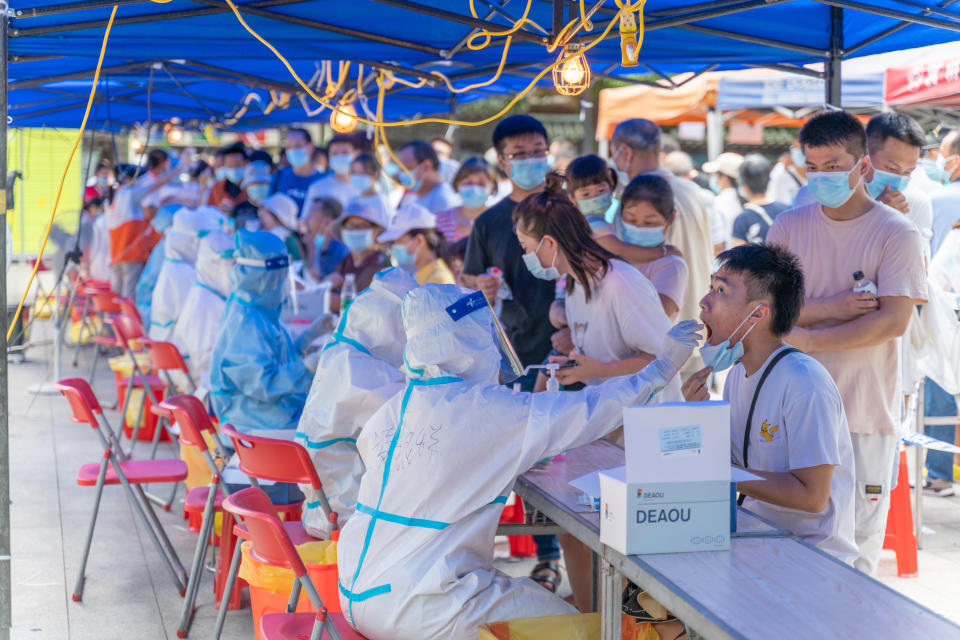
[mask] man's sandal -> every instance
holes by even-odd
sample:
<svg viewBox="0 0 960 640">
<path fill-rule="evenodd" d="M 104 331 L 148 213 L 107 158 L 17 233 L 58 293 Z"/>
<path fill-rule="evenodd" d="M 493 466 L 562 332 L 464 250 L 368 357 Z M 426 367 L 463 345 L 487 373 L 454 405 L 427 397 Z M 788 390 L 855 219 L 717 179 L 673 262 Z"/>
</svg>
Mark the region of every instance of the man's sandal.
<svg viewBox="0 0 960 640">
<path fill-rule="evenodd" d="M 537 564 L 530 573 L 530 579 L 536 582 L 552 593 L 556 593 L 558 586 L 561 584 L 562 580 L 558 565 L 553 561 L 545 561 Z"/>
</svg>

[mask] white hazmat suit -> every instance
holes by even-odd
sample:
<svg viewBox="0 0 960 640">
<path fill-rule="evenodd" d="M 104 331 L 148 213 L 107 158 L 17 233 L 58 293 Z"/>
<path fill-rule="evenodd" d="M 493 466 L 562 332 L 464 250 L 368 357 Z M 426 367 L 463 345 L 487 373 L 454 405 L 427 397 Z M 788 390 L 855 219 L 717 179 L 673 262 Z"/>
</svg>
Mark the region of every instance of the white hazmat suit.
<svg viewBox="0 0 960 640">
<path fill-rule="evenodd" d="M 211 358 L 226 300 L 231 291 L 229 275 L 233 264 L 234 241 L 230 235 L 221 231 L 213 231 L 201 240 L 195 267 L 196 278 L 186 295 L 183 306 L 174 328 L 172 340 L 178 347 L 186 359 L 198 391 L 202 397 L 209 388 L 209 375 Z"/>
<path fill-rule="evenodd" d="M 355 444 L 360 430 L 377 409 L 404 388 L 406 377 L 401 369 L 405 336 L 400 310 L 403 296 L 418 285 L 410 274 L 396 267 L 377 273 L 369 287 L 360 294 L 341 317 L 339 325 L 322 352 L 295 438 L 308 449 L 332 509 L 337 512 L 341 528 L 354 512 L 363 466 Z M 319 504 L 319 498 L 308 485 L 299 485 L 307 497 L 302 519 L 307 532 L 317 537 L 328 538 L 332 527 Z"/>
<path fill-rule="evenodd" d="M 492 316 L 482 294 L 451 285 L 428 284 L 408 292 L 401 306 L 407 341 L 403 357 L 412 376 L 405 389 L 376 412 L 361 432 L 357 445 L 366 469 L 361 481 L 356 511 L 344 528 L 338 544 L 340 599 L 346 619 L 368 638 L 473 640 L 481 623 L 523 617 L 576 613 L 574 608 L 528 578 L 510 578 L 493 570 L 494 538 L 501 510 L 518 476 L 543 459 L 598 439 L 621 425 L 623 406 L 645 402 L 674 376 L 697 344 L 696 323 L 690 320 L 671 329 L 660 357 L 642 371 L 575 392 L 518 393 L 496 384 L 501 357 L 492 334 Z"/>
<path fill-rule="evenodd" d="M 200 239 L 209 232 L 219 229 L 221 216 L 218 210 L 216 217 L 206 208 L 195 210 L 182 208 L 174 214 L 172 225 L 165 234 L 165 257 L 152 294 L 149 336 L 152 340 L 169 341 L 174 331 L 174 326 L 179 316 L 188 291 L 195 281 L 195 265 Z"/>
</svg>

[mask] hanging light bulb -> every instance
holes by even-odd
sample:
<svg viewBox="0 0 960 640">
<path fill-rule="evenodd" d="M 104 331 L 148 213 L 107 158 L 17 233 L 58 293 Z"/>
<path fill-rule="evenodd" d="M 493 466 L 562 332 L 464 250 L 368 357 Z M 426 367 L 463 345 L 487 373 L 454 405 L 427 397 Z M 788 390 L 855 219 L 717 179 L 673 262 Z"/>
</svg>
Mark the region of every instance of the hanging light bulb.
<svg viewBox="0 0 960 640">
<path fill-rule="evenodd" d="M 571 96 L 580 94 L 590 86 L 591 78 L 590 68 L 583 53 L 577 53 L 578 48 L 571 45 L 564 48 L 558 58 L 558 63 L 553 68 L 553 81 L 558 94 Z"/>
<path fill-rule="evenodd" d="M 132 138 L 130 142 L 130 146 L 131 150 L 135 153 L 140 153 L 144 148 L 144 144 L 138 135 L 137 137 Z"/>
<path fill-rule="evenodd" d="M 175 126 L 170 128 L 167 134 L 167 139 L 170 144 L 178 144 L 182 142 L 184 138 L 184 134 L 183 130 Z"/>
<path fill-rule="evenodd" d="M 339 133 L 350 133 L 356 129 L 357 123 L 357 113 L 352 104 L 346 103 L 341 103 L 337 105 L 337 109 L 331 112 L 330 120 L 330 124 L 333 130 Z"/>
</svg>

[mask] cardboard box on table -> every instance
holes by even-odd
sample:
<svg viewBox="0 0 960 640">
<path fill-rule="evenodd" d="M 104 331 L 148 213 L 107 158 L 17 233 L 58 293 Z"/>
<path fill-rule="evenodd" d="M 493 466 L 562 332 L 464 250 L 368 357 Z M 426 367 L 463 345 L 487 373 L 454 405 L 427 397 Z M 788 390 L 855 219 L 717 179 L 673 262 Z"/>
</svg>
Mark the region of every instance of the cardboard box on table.
<svg viewBox="0 0 960 640">
<path fill-rule="evenodd" d="M 729 405 L 725 402 L 702 402 L 698 403 L 674 403 L 624 408 L 624 421 L 626 467 L 600 472 L 600 541 L 625 555 L 729 549 L 731 528 L 730 431 Z"/>
</svg>

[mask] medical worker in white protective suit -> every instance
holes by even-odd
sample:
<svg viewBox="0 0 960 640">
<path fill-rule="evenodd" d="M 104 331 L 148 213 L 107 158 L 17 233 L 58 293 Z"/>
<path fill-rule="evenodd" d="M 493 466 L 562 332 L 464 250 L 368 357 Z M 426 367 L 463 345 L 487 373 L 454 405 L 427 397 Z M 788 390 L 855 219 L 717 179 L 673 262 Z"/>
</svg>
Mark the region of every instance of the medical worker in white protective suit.
<svg viewBox="0 0 960 640">
<path fill-rule="evenodd" d="M 189 289 L 195 281 L 195 266 L 200 239 L 208 233 L 220 228 L 221 217 L 218 212 L 215 216 L 206 208 L 195 210 L 182 208 L 174 214 L 172 225 L 165 234 L 165 257 L 153 291 L 151 302 L 149 337 L 154 340 L 169 341 L 173 333 L 175 324 L 178 318 Z"/>
<path fill-rule="evenodd" d="M 483 622 L 526 617 L 577 613 L 575 608 L 527 578 L 510 578 L 493 570 L 494 538 L 502 508 L 518 476 L 545 458 L 598 439 L 621 425 L 623 406 L 645 403 L 676 374 L 698 342 L 700 325 L 693 321 L 682 322 L 669 331 L 660 356 L 637 374 L 615 378 L 580 391 L 521 394 L 497 384 L 501 358 L 492 330 L 492 314 L 481 292 L 470 292 L 457 286 L 428 284 L 409 292 L 401 305 L 407 339 L 403 357 L 412 377 L 403 391 L 382 407 L 362 429 L 357 445 L 366 469 L 361 481 L 356 511 L 342 531 L 338 546 L 340 598 L 345 618 L 367 638 L 472 640 Z"/>
<path fill-rule="evenodd" d="M 369 287 L 362 292 L 341 317 L 338 327 L 322 352 L 295 438 L 307 448 L 332 509 L 336 512 L 341 527 L 354 512 L 361 478 L 364 470 L 356 445 L 360 430 L 376 410 L 405 387 L 406 376 L 401 369 L 405 336 L 400 310 L 403 296 L 418 285 L 413 276 L 397 267 L 376 273 Z M 322 538 L 328 538 L 332 527 L 310 485 L 299 485 L 307 498 L 302 517 L 303 524 L 310 534 Z"/>
<path fill-rule="evenodd" d="M 185 358 L 199 397 L 204 398 L 209 388 L 210 362 L 226 300 L 231 293 L 230 272 L 233 265 L 234 241 L 232 236 L 222 231 L 213 231 L 201 240 L 195 265 L 196 277 L 187 294 L 173 333 L 172 341 L 176 344 Z"/>
</svg>

